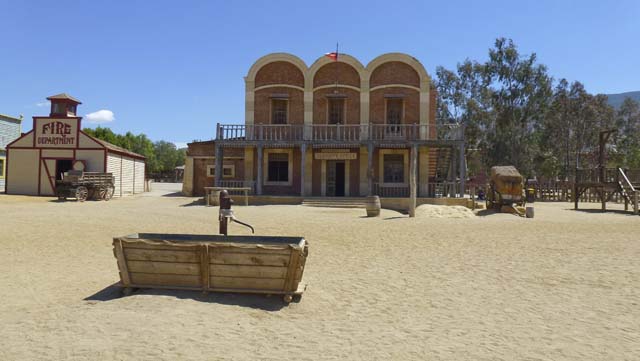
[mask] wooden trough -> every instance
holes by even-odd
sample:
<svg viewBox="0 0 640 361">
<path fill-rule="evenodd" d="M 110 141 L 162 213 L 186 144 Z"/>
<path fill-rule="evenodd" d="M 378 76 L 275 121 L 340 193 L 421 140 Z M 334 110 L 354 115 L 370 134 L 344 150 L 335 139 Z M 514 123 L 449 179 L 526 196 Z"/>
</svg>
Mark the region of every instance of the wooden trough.
<svg viewBox="0 0 640 361">
<path fill-rule="evenodd" d="M 305 288 L 302 278 L 309 246 L 303 237 L 246 236 L 159 234 L 141 233 L 113 239 L 114 253 L 117 260 L 124 295 L 130 294 L 132 288 L 155 288 L 210 291 L 273 294 L 281 294 L 287 303 L 300 296 Z"/>
</svg>

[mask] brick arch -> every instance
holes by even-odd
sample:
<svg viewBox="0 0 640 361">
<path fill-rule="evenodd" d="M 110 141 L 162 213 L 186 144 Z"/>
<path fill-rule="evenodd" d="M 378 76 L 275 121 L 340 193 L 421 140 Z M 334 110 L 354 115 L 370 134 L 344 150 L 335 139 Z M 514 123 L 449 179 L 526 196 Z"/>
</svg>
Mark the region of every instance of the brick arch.
<svg viewBox="0 0 640 361">
<path fill-rule="evenodd" d="M 250 69 L 245 79 L 247 82 L 255 82 L 255 87 L 277 84 L 285 84 L 303 88 L 305 83 L 305 74 L 307 70 L 307 66 L 301 59 L 294 55 L 286 53 L 273 53 L 262 57 L 255 62 Z"/>
<path fill-rule="evenodd" d="M 375 58 L 367 65 L 366 69 L 369 75 L 370 87 L 372 88 L 382 85 L 399 84 L 406 85 L 418 88 L 422 91 L 428 91 L 430 83 L 430 78 L 424 66 L 416 59 L 406 54 L 400 53 L 387 53 Z"/>
<path fill-rule="evenodd" d="M 379 86 L 397 84 L 405 85 L 417 88 L 420 88 L 420 78 L 418 73 L 409 65 L 405 63 L 397 61 L 390 61 L 381 64 L 373 70 L 370 76 L 370 87 L 374 88 Z"/>
<path fill-rule="evenodd" d="M 353 87 L 360 88 L 360 81 L 361 83 L 360 75 L 356 69 L 351 65 L 347 63 L 338 61 L 340 62 L 332 62 L 322 65 L 315 73 L 313 80 L 313 87 L 314 89 L 320 86 L 335 84 L 336 78 L 336 74 L 339 78 L 339 83 L 343 85 L 348 85 Z"/>
<path fill-rule="evenodd" d="M 358 84 L 352 86 L 360 87 L 360 80 L 366 78 L 366 72 L 364 66 L 355 58 L 347 54 L 339 54 L 338 63 L 345 65 L 345 71 L 352 72 L 349 68 L 354 70 L 358 75 Z M 308 91 L 314 88 L 316 74 L 326 65 L 334 63 L 334 61 L 326 56 L 322 56 L 315 61 L 308 69 L 306 75 L 306 82 L 305 87 Z M 333 82 L 335 82 L 335 73 L 333 76 Z M 330 67 L 324 69 L 330 69 Z M 343 67 L 342 65 L 340 71 Z M 341 79 L 342 75 L 340 75 Z"/>
</svg>

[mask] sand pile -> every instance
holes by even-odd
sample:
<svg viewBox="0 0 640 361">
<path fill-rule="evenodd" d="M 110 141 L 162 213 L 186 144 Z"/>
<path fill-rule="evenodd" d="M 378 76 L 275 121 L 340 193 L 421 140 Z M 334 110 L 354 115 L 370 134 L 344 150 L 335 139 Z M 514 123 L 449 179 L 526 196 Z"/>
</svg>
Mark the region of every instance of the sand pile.
<svg viewBox="0 0 640 361">
<path fill-rule="evenodd" d="M 416 207 L 416 216 L 420 217 L 441 218 L 468 218 L 475 217 L 475 214 L 469 209 L 463 206 L 447 206 L 437 205 L 426 204 Z"/>
</svg>

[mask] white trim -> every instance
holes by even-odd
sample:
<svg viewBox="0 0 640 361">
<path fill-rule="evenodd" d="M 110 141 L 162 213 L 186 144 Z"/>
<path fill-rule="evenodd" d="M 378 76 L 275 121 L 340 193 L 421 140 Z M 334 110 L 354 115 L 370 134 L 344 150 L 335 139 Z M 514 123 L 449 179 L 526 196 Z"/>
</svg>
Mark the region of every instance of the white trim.
<svg viewBox="0 0 640 361">
<path fill-rule="evenodd" d="M 370 92 L 377 90 L 388 88 L 396 87 L 401 88 L 405 88 L 413 90 L 420 92 L 420 88 L 414 86 L 403 84 L 386 84 L 384 85 L 379 85 L 375 87 L 370 89 Z"/>
<path fill-rule="evenodd" d="M 258 87 L 254 88 L 254 92 L 270 88 L 276 87 L 280 87 L 289 88 L 297 90 L 302 91 L 304 92 L 304 88 L 298 86 L 286 84 L 268 84 L 270 85 L 265 85 Z"/>
<path fill-rule="evenodd" d="M 223 178 L 234 178 L 235 176 L 235 166 L 234 164 L 228 165 L 230 164 L 224 165 L 223 163 Z M 208 178 L 213 178 L 215 177 L 215 173 L 212 174 L 212 171 L 215 172 L 215 164 L 213 165 L 207 165 L 206 176 Z M 224 170 L 227 169 L 231 169 L 231 175 L 224 175 Z"/>
<path fill-rule="evenodd" d="M 338 84 L 337 87 L 339 88 L 343 88 L 350 89 L 355 91 L 360 92 L 360 88 L 354 86 L 343 84 Z M 324 85 L 313 88 L 312 90 L 315 92 L 315 91 L 329 88 L 334 88 L 337 86 L 334 84 L 327 84 L 329 85 Z"/>
</svg>

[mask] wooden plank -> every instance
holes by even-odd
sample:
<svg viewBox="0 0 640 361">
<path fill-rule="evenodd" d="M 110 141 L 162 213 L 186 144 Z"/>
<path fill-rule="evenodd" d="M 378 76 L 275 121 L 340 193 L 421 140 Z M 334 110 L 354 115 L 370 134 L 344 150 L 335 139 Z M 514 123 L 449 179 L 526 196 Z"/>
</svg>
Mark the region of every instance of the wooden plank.
<svg viewBox="0 0 640 361">
<path fill-rule="evenodd" d="M 286 248 L 269 248 L 247 247 L 248 248 L 229 246 L 211 246 L 210 244 L 209 249 L 215 249 L 217 253 L 222 253 L 245 254 L 259 254 L 280 255 L 284 255 L 288 257 L 292 249 L 287 246 Z"/>
<path fill-rule="evenodd" d="M 209 260 L 209 249 L 205 244 L 199 248 L 200 263 L 201 277 L 201 283 L 206 293 L 206 289 L 209 288 L 209 279 L 210 275 Z"/>
<path fill-rule="evenodd" d="M 242 289 L 261 290 L 265 290 L 282 291 L 283 289 L 285 280 L 283 279 L 250 278 L 220 277 L 212 276 L 214 277 L 210 277 L 210 288 Z"/>
<path fill-rule="evenodd" d="M 236 265 L 225 265 L 215 264 L 210 266 L 210 274 L 213 276 L 236 277 L 261 278 L 277 278 L 284 279 L 287 274 L 287 267 L 269 266 Z"/>
<path fill-rule="evenodd" d="M 177 287 L 201 287 L 201 281 L 200 276 L 194 275 L 179 275 L 161 274 L 139 273 L 132 272 L 130 275 L 131 277 L 132 286 L 143 285 L 154 285 L 170 287 L 174 286 Z"/>
<path fill-rule="evenodd" d="M 250 254 L 228 253 L 222 253 L 214 252 L 210 254 L 210 263 L 215 264 L 247 265 L 276 266 L 286 267 L 289 263 L 289 255 L 282 255 L 278 254 L 274 255 L 270 254 L 256 254 L 258 253 Z"/>
<path fill-rule="evenodd" d="M 162 250 L 173 251 L 177 250 L 184 251 L 190 251 L 195 253 L 199 244 L 197 243 L 188 244 L 184 243 L 180 245 L 158 244 L 153 244 L 141 242 L 127 242 L 123 242 L 123 247 L 126 249 L 137 249 L 158 250 Z"/>
<path fill-rule="evenodd" d="M 188 275 L 200 275 L 200 265 L 197 263 L 187 263 L 165 262 L 135 261 L 128 261 L 128 266 L 129 272 L 131 272 L 161 274 Z"/>
<path fill-rule="evenodd" d="M 124 286 L 128 287 L 131 283 L 130 275 L 128 269 L 125 255 L 123 249 L 122 242 L 119 240 L 114 240 L 114 250 L 116 255 L 118 267 L 119 269 L 121 280 Z"/>
<path fill-rule="evenodd" d="M 179 248 L 171 250 L 140 249 L 133 248 L 126 248 L 123 250 L 128 261 L 148 261 L 169 262 L 192 263 L 198 263 L 199 260 L 195 252 L 187 250 L 182 250 Z"/>
</svg>

